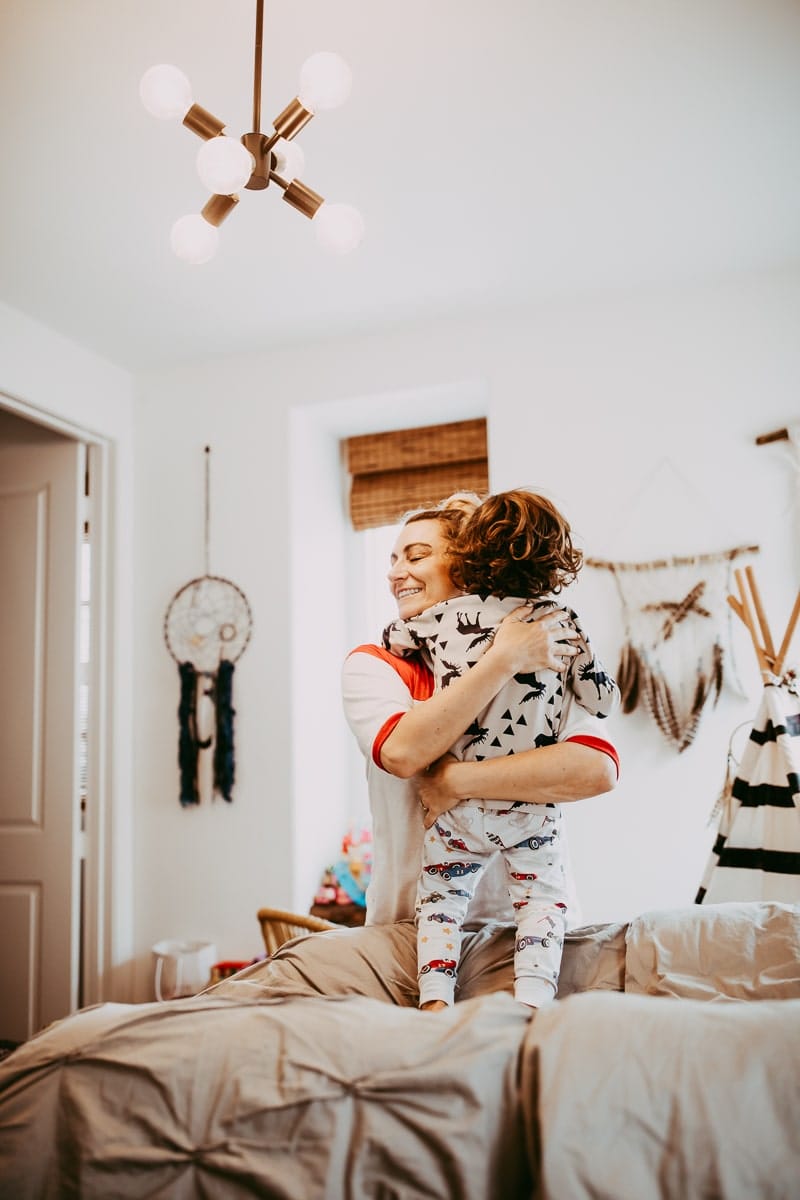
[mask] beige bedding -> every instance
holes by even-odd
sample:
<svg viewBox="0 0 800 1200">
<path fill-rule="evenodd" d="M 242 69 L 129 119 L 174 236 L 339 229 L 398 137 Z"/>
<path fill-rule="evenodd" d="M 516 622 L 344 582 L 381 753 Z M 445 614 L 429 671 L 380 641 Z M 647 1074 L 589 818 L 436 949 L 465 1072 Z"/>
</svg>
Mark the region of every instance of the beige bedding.
<svg viewBox="0 0 800 1200">
<path fill-rule="evenodd" d="M 781 903 L 730 903 L 656 911 L 639 916 L 627 927 L 624 988 L 626 992 L 703 1000 L 747 1000 L 782 999 L 800 996 L 800 907 Z"/>
<path fill-rule="evenodd" d="M 518 1050 L 528 1025 L 524 1010 L 509 995 L 498 994 L 469 1001 L 436 1016 L 362 997 L 335 999 L 312 997 L 257 1002 L 212 996 L 139 1006 L 104 1006 L 50 1029 L 9 1058 L 0 1081 L 0 1195 L 9 1200 L 90 1198 L 97 1200 L 280 1197 L 284 1200 L 364 1200 L 371 1197 L 514 1197 L 530 1194 L 530 1183 L 516 1082 Z"/>
<path fill-rule="evenodd" d="M 560 999 L 528 1020 L 528 1011 L 499 989 L 508 985 L 512 931 L 502 933 L 471 995 L 443 1014 L 416 1011 L 414 982 L 397 966 L 413 927 L 374 930 L 353 940 L 344 929 L 304 938 L 198 997 L 161 1004 L 98 1006 L 52 1026 L 0 1063 L 0 1196 L 17 1199 L 86 1197 L 95 1200 L 273 1197 L 285 1200 L 383 1200 L 440 1197 L 444 1200 L 589 1200 L 795 1200 L 800 1194 L 800 945 L 796 908 L 757 904 L 650 913 L 626 925 L 588 927 L 571 935 L 565 947 Z"/>
<path fill-rule="evenodd" d="M 591 994 L 575 996 L 540 1013 L 531 1027 L 522 1057 L 525 1118 L 533 1160 L 539 1164 L 537 1200 L 794 1200 L 800 1196 L 800 1000 L 725 1005 L 633 995 Z"/>
</svg>

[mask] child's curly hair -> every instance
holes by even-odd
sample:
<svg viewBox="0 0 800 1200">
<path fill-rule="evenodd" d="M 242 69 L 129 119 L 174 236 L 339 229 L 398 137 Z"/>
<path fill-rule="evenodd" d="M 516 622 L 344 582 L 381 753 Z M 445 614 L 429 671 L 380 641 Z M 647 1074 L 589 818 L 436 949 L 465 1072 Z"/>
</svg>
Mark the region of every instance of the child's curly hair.
<svg viewBox="0 0 800 1200">
<path fill-rule="evenodd" d="M 558 592 L 576 577 L 583 564 L 583 552 L 573 547 L 569 523 L 550 501 L 539 495 L 519 489 L 489 496 L 464 523 L 456 535 L 452 576 L 454 584 L 466 592 L 533 599 Z"/>
</svg>

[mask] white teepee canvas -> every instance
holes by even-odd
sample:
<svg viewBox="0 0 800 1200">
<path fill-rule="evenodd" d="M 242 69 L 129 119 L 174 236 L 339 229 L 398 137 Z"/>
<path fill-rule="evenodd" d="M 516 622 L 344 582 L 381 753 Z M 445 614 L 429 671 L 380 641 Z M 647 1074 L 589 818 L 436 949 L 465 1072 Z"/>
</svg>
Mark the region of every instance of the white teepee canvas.
<svg viewBox="0 0 800 1200">
<path fill-rule="evenodd" d="M 794 674 L 784 674 L 785 661 L 800 613 L 799 595 L 779 650 L 775 651 L 751 567 L 744 574 L 736 572 L 740 598 L 729 597 L 730 604 L 748 627 L 765 683 L 763 696 L 735 777 L 723 803 L 717 835 L 695 903 L 767 900 L 800 904 L 800 690 Z"/>
<path fill-rule="evenodd" d="M 695 902 L 700 903 L 766 900 L 800 904 L 800 696 L 786 684 L 777 682 L 767 684 L 731 789 L 723 804 L 718 834 Z"/>
</svg>

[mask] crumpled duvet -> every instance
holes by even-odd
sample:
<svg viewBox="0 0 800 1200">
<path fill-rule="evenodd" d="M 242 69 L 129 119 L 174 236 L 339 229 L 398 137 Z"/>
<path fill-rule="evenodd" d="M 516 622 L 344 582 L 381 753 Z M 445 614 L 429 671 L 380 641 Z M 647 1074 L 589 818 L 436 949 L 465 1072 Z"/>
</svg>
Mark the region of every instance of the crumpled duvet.
<svg viewBox="0 0 800 1200">
<path fill-rule="evenodd" d="M 444 1013 L 423 1013 L 362 997 L 245 1001 L 211 994 L 162 1004 L 97 1006 L 50 1028 L 13 1053 L 0 1068 L 0 1195 L 15 1200 L 89 1198 L 96 1200 L 279 1197 L 286 1200 L 446 1197 L 480 1200 L 529 1196 L 531 1188 L 517 1089 L 518 1054 L 529 1012 L 505 993 L 467 1001 Z"/>
<path fill-rule="evenodd" d="M 690 1000 L 595 992 L 573 996 L 540 1012 L 530 1028 L 522 1057 L 522 1096 L 532 1159 L 539 1164 L 536 1200 L 796 1200 L 800 1194 L 800 1000 L 712 1003 Z"/>
</svg>

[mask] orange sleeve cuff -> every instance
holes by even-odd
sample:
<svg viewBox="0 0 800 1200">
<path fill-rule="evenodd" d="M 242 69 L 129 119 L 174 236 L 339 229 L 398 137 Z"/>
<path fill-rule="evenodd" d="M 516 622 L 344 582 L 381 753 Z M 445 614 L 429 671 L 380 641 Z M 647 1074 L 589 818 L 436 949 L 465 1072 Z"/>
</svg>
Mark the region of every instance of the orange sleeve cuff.
<svg viewBox="0 0 800 1200">
<path fill-rule="evenodd" d="M 617 776 L 619 779 L 620 767 L 619 756 L 615 747 L 609 742 L 603 739 L 589 735 L 577 734 L 564 739 L 567 741 L 582 744 L 598 750 L 608 755 L 613 761 L 615 765 Z"/>
<path fill-rule="evenodd" d="M 382 769 L 381 752 L 384 744 L 404 714 L 403 712 L 398 712 L 389 718 L 379 730 L 374 740 L 372 748 L 372 757 L 375 764 Z"/>
</svg>

